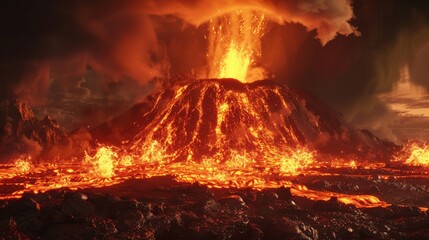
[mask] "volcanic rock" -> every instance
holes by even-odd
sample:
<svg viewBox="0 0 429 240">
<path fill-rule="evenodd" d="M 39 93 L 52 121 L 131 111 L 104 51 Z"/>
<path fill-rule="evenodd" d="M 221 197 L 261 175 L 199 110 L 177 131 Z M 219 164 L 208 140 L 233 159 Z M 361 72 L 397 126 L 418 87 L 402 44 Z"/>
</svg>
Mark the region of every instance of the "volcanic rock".
<svg viewBox="0 0 429 240">
<path fill-rule="evenodd" d="M 18 230 L 16 222 L 11 218 L 7 219 L 4 219 L 0 220 L 0 230 L 1 228 L 0 235 L 0 239 L 9 240 L 17 240 L 15 239 L 25 240 L 29 239 L 28 237 L 23 234 Z"/>
<path fill-rule="evenodd" d="M 65 131 L 61 129 L 56 121 L 47 116 L 43 120 L 39 120 L 27 104 L 17 101 L 11 100 L 13 101 L 5 101 L 0 103 L 0 155 L 3 158 L 7 158 L 14 155 L 25 154 L 38 154 L 49 149 L 54 145 L 62 141 L 68 137 Z"/>
<path fill-rule="evenodd" d="M 283 186 L 282 186 L 276 190 L 276 192 L 278 196 L 279 199 L 286 200 L 290 200 L 292 199 L 292 195 L 291 190 L 290 188 L 287 188 Z"/>
<path fill-rule="evenodd" d="M 251 153 L 254 159 L 285 155 L 300 147 L 304 147 L 322 153 L 340 155 L 350 154 L 367 159 L 384 158 L 389 155 L 395 146 L 393 143 L 382 141 L 367 131 L 361 131 L 349 125 L 338 112 L 328 107 L 315 97 L 266 80 L 246 84 L 233 79 L 210 79 L 180 82 L 165 90 L 148 97 L 146 101 L 136 105 L 121 115 L 91 131 L 93 137 L 102 143 L 111 144 L 139 151 L 143 154 L 155 153 L 157 158 L 167 157 L 176 161 L 183 161 L 191 157 L 194 161 L 209 158 L 216 158 L 222 161 L 232 158 L 236 155 Z"/>
<path fill-rule="evenodd" d="M 84 195 L 79 193 L 75 193 L 65 198 L 61 206 L 61 210 L 65 215 L 70 217 L 73 218 L 81 218 L 91 216 L 95 213 L 95 207 L 88 200 L 87 202 L 87 197 Z"/>
<path fill-rule="evenodd" d="M 232 208 L 240 208 L 245 206 L 246 205 L 244 201 L 240 196 L 236 195 L 229 195 L 231 196 L 226 196 L 221 198 L 217 200 L 220 204 L 226 205 Z"/>
</svg>

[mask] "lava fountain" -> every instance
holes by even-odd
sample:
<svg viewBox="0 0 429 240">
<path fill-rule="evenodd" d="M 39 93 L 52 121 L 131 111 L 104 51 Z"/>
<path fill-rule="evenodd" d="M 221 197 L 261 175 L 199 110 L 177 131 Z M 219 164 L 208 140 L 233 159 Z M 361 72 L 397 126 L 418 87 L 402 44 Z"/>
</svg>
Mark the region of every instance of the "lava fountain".
<svg viewBox="0 0 429 240">
<path fill-rule="evenodd" d="M 209 24 L 208 51 L 207 55 L 209 66 L 208 78 L 233 78 L 245 82 L 249 82 L 264 79 L 266 74 L 263 69 L 257 67 L 261 56 L 261 44 L 262 38 L 266 30 L 266 19 L 264 14 L 260 12 L 237 10 L 214 19 L 211 19 Z"/>
</svg>

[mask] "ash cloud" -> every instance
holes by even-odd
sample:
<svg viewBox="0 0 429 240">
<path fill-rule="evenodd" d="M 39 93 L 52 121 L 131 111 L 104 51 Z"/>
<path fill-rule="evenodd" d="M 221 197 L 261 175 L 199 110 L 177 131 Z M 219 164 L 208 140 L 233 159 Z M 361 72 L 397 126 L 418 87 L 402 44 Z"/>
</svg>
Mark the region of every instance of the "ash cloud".
<svg viewBox="0 0 429 240">
<path fill-rule="evenodd" d="M 0 99 L 16 97 L 43 107 L 38 112 L 55 115 L 70 128 L 80 125 L 93 125 L 120 113 L 154 89 L 157 84 L 149 84 L 158 79 L 167 79 L 178 74 L 196 75 L 195 71 L 206 65 L 206 21 L 221 14 L 238 8 L 257 9 L 266 11 L 273 22 L 269 24 L 269 30 L 263 40 L 263 67 L 272 73 L 276 81 L 295 87 L 309 90 L 343 113 L 353 123 L 373 130 L 385 137 L 396 137 L 383 125 L 388 119 L 398 122 L 390 110 L 378 100 L 377 94 L 391 90 L 399 78 L 399 69 L 404 65 L 409 65 L 413 82 L 429 88 L 428 73 L 425 63 L 429 56 L 428 3 L 421 1 L 382 0 L 378 1 L 352 0 L 295 0 L 285 1 L 263 0 L 218 0 L 122 0 L 62 0 L 6 0 L 0 2 L 0 15 L 2 34 L 0 38 L 0 78 L 2 85 L 0 92 Z"/>
<path fill-rule="evenodd" d="M 159 51 L 157 39 L 152 23 L 148 16 L 136 10 L 138 6 L 137 1 L 105 1 L 97 0 L 93 1 L 73 0 L 58 1 L 52 0 L 5 0 L 0 3 L 0 21 L 2 34 L 0 40 L 1 57 L 0 62 L 0 76 L 2 84 L 1 97 L 17 97 L 37 104 L 44 97 L 52 79 L 61 80 L 84 74 L 88 65 L 104 75 L 106 80 L 112 82 L 118 81 L 124 76 L 132 78 L 143 83 L 161 75 L 162 63 L 159 59 Z"/>
<path fill-rule="evenodd" d="M 321 42 L 325 43 L 337 34 L 350 34 L 355 31 L 348 22 L 353 15 L 348 0 L 324 1 L 289 1 L 282 4 L 275 1 L 247 1 L 239 0 L 231 1 L 187 0 L 161 1 L 148 0 L 144 1 L 132 0 L 95 0 L 91 1 L 79 0 L 5 0 L 0 3 L 0 17 L 2 33 L 0 40 L 1 57 L 0 61 L 1 99 L 17 98 L 33 105 L 44 106 L 39 112 L 52 112 L 52 105 L 61 101 L 64 106 L 72 97 L 75 102 L 89 102 L 88 106 L 101 98 L 98 89 L 78 89 L 73 84 L 81 77 L 88 73 L 88 66 L 99 74 L 105 85 L 100 87 L 105 90 L 121 84 L 123 89 L 135 89 L 136 85 L 127 79 L 132 79 L 139 83 L 137 88 L 146 94 L 144 86 L 155 79 L 170 78 L 170 74 L 191 73 L 205 62 L 206 43 L 203 37 L 207 32 L 201 25 L 212 17 L 237 8 L 246 8 L 264 10 L 271 13 L 279 24 L 292 21 L 304 24 L 309 31 L 315 29 Z M 73 111 L 69 108 L 61 111 L 56 108 L 57 115 L 65 114 L 72 118 L 79 112 L 86 113 L 75 117 L 92 115 L 103 118 L 119 113 L 118 108 L 128 107 L 134 102 L 142 98 L 133 93 L 133 99 L 127 99 L 126 94 L 116 92 L 113 98 L 125 97 L 122 102 L 103 105 L 97 104 Z M 85 91 L 84 95 L 75 91 Z M 104 94 L 113 94 L 107 90 Z M 87 79 L 88 82 L 99 80 Z M 76 108 L 81 108 L 77 103 Z"/>
<path fill-rule="evenodd" d="M 280 24 L 291 22 L 296 22 L 302 24 L 308 30 L 315 30 L 317 33 L 317 38 L 324 44 L 333 39 L 338 34 L 344 35 L 359 34 L 353 26 L 349 22 L 353 16 L 353 11 L 349 0 L 294 0 L 286 1 L 264 0 L 220 0 L 216 1 L 206 0 L 194 1 L 184 0 L 174 0 L 172 1 L 163 0 L 159 1 L 150 1 L 146 3 L 147 11 L 152 14 L 175 15 L 187 22 L 198 26 L 210 19 L 237 9 L 241 9 L 260 10 L 266 12 L 268 17 Z"/>
<path fill-rule="evenodd" d="M 352 2 L 355 18 L 351 19 L 351 24 L 359 30 L 362 36 L 338 36 L 323 47 L 314 39 L 316 32 L 307 33 L 303 27 L 297 24 L 288 24 L 284 27 L 273 26 L 266 39 L 277 39 L 265 46 L 265 56 L 266 68 L 272 70 L 276 75 L 276 79 L 292 87 L 303 88 L 313 92 L 341 112 L 354 124 L 369 129 L 383 137 L 394 139 L 398 137 L 403 138 L 403 134 L 396 136 L 390 125 L 400 122 L 398 114 L 392 111 L 386 103 L 380 101 L 378 97 L 380 93 L 390 92 L 396 85 L 400 79 L 400 70 L 405 66 L 410 66 L 411 82 L 428 87 L 429 72 L 427 72 L 427 46 L 429 42 L 428 30 L 429 22 L 429 3 L 425 1 L 407 1 L 393 0 L 372 1 L 356 0 Z"/>
</svg>

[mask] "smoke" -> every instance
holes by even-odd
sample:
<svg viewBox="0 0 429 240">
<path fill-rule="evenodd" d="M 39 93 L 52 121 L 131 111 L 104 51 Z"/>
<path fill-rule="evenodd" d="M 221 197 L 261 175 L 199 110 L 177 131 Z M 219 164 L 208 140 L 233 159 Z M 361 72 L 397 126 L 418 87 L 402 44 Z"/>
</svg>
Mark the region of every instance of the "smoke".
<svg viewBox="0 0 429 240">
<path fill-rule="evenodd" d="M 405 66 L 410 66 L 411 82 L 428 87 L 429 73 L 426 66 L 428 54 L 426 48 L 429 42 L 428 28 L 429 24 L 429 3 L 424 1 L 372 1 L 356 0 L 352 2 L 355 18 L 351 20 L 351 24 L 359 30 L 360 36 L 337 37 L 322 47 L 315 38 L 318 34 L 314 32 L 309 33 L 300 24 L 288 24 L 281 26 L 273 25 L 266 37 L 265 54 L 263 62 L 267 64 L 266 68 L 274 72 L 276 76 L 276 80 L 292 87 L 303 88 L 314 93 L 345 115 L 347 119 L 355 125 L 369 129 L 385 138 L 396 139 L 396 134 L 389 126 L 395 122 L 399 122 L 399 115 L 391 110 L 387 105 L 378 98 L 379 94 L 391 91 L 396 85 L 400 79 L 400 70 Z"/>
<path fill-rule="evenodd" d="M 88 66 L 98 74 L 105 84 L 102 88 L 107 90 L 116 84 L 126 85 L 123 89 L 136 89 L 136 84 L 128 84 L 130 78 L 143 86 L 156 79 L 170 78 L 170 73 L 191 73 L 205 62 L 206 42 L 203 38 L 206 32 L 202 25 L 211 18 L 239 8 L 261 10 L 278 23 L 295 22 L 302 24 L 309 30 L 317 30 L 317 36 L 324 45 L 337 34 L 351 35 L 356 30 L 347 22 L 354 16 L 348 0 L 291 1 L 284 2 L 255 0 L 251 1 L 238 0 L 232 1 L 190 0 L 148 0 L 144 1 L 132 0 L 95 0 L 91 1 L 79 0 L 5 0 L 0 3 L 0 23 L 2 34 L 0 48 L 2 55 L 0 61 L 1 99 L 17 98 L 35 105 L 46 106 L 45 110 L 53 108 L 49 105 L 71 99 L 62 97 L 54 91 L 62 86 L 60 93 L 68 95 L 76 91 L 75 79 L 88 74 Z M 88 109 L 80 109 L 79 112 L 91 112 L 102 117 L 118 113 L 117 108 L 128 106 L 142 97 L 135 96 L 118 104 L 114 103 L 103 108 L 98 105 Z M 81 101 L 90 102 L 99 98 L 98 89 L 86 89 Z M 125 95 L 121 93 L 113 97 L 118 98 Z M 72 97 L 77 102 L 78 94 Z M 108 95 L 112 91 L 103 91 Z"/>
<path fill-rule="evenodd" d="M 173 15 L 185 20 L 187 22 L 198 26 L 210 19 L 237 9 L 248 9 L 264 11 L 268 17 L 280 24 L 288 22 L 296 22 L 301 24 L 309 30 L 316 30 L 318 39 L 325 44 L 334 38 L 337 34 L 346 35 L 359 33 L 355 29 L 349 22 L 353 16 L 353 11 L 349 0 L 299 0 L 283 1 L 267 0 L 263 1 L 259 0 L 221 0 L 217 1 L 205 0 L 198 1 L 180 0 L 167 1 L 169 0 L 155 1 L 146 2 L 147 11 L 152 14 Z"/>
<path fill-rule="evenodd" d="M 93 125 L 124 110 L 143 97 L 154 88 L 153 82 L 183 73 L 192 75 L 206 64 L 207 38 L 207 20 L 239 8 L 264 11 L 272 21 L 263 40 L 262 59 L 263 67 L 272 73 L 275 80 L 293 87 L 308 89 L 345 114 L 350 121 L 363 127 L 368 127 L 386 137 L 394 137 L 391 131 L 381 124 L 394 117 L 388 107 L 377 99 L 377 94 L 391 90 L 399 78 L 399 68 L 409 64 L 413 82 L 429 88 L 426 63 L 429 55 L 428 3 L 421 1 L 382 0 L 378 1 L 352 0 L 292 0 L 286 1 L 264 0 L 113 0 L 5 0 L 0 2 L 0 23 L 2 34 L 0 41 L 0 80 L 2 84 L 0 91 L 0 99 L 17 98 L 46 107 L 40 112 L 55 113 L 63 121 L 72 121 L 76 124 L 66 123 L 71 128 L 76 125 Z"/>
<path fill-rule="evenodd" d="M 330 40 L 338 33 L 348 35 L 354 31 L 348 22 L 352 16 L 352 10 L 347 0 L 325 1 L 290 1 L 282 4 L 275 1 L 211 1 L 207 0 L 197 1 L 178 0 L 174 1 L 137 1 L 133 0 L 119 1 L 101 1 L 67 0 L 63 1 L 47 0 L 37 1 L 7 0 L 1 2 L 2 45 L 2 82 L 7 83 L 2 96 L 12 92 L 25 97 L 32 95 L 25 89 L 35 83 L 41 88 L 46 88 L 51 78 L 63 78 L 67 75 L 82 75 L 88 64 L 97 71 L 108 76 L 114 81 L 126 76 L 145 83 L 152 79 L 163 75 L 162 50 L 157 35 L 156 22 L 152 16 L 173 15 L 191 24 L 199 25 L 220 14 L 239 8 L 251 8 L 266 11 L 280 22 L 298 22 L 306 26 L 309 30 L 316 29 L 320 40 L 324 43 Z M 37 96 L 42 93 L 32 93 Z M 50 69 L 54 65 L 56 69 Z"/>
<path fill-rule="evenodd" d="M 135 9 L 138 7 L 137 1 L 101 1 L 67 0 L 63 1 L 47 0 L 7 0 L 0 3 L 0 15 L 2 34 L 0 46 L 2 57 L 0 61 L 1 80 L 2 84 L 1 93 L 2 98 L 16 97 L 36 103 L 45 97 L 47 89 L 53 79 L 61 81 L 71 76 L 78 76 L 84 74 L 88 65 L 104 76 L 108 82 L 119 81 L 122 77 L 126 76 L 142 83 L 146 83 L 155 77 L 162 75 L 163 64 L 158 56 L 163 54 L 159 52 L 157 38 L 149 16 Z"/>
</svg>

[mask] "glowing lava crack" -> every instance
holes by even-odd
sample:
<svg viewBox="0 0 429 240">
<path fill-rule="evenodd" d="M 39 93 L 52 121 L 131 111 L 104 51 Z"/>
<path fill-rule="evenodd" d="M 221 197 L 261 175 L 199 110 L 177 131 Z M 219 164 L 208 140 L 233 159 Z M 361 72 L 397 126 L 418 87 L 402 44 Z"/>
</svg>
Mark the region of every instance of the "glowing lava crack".
<svg viewBox="0 0 429 240">
<path fill-rule="evenodd" d="M 146 156 L 152 161 L 168 160 L 170 162 L 179 162 L 188 161 L 238 164 L 234 159 L 240 158 L 254 166 L 259 165 L 266 167 L 272 163 L 287 162 L 287 158 L 299 152 L 341 155 L 352 154 L 358 157 L 366 158 L 384 153 L 391 147 L 388 143 L 381 141 L 367 132 L 354 129 L 345 122 L 338 113 L 324 105 L 313 97 L 298 93 L 270 81 L 261 81 L 245 84 L 232 79 L 212 80 L 198 80 L 177 84 L 173 87 L 151 97 L 145 102 L 134 107 L 126 113 L 94 130 L 93 135 L 103 144 L 113 144 L 142 156 Z"/>
</svg>

